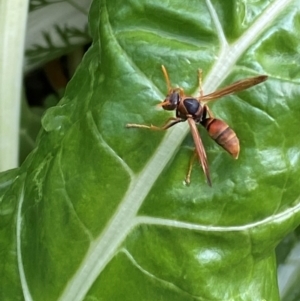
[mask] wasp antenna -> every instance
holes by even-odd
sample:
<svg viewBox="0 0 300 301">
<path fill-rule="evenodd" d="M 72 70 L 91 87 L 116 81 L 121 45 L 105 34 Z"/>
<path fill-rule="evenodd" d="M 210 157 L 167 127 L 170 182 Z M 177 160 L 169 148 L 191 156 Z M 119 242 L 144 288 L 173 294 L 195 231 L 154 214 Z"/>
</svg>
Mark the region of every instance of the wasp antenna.
<svg viewBox="0 0 300 301">
<path fill-rule="evenodd" d="M 168 90 L 169 91 L 172 89 L 171 86 L 169 77 L 166 69 L 164 65 L 160 66 L 162 67 L 162 69 L 166 82 Z"/>
</svg>

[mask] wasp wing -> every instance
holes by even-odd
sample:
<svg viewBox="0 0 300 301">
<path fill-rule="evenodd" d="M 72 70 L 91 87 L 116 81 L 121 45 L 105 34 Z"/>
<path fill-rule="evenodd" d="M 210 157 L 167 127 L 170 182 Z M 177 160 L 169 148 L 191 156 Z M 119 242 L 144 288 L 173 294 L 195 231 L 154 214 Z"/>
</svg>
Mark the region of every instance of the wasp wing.
<svg viewBox="0 0 300 301">
<path fill-rule="evenodd" d="M 264 75 L 259 75 L 261 76 L 258 76 L 241 80 L 234 83 L 221 89 L 209 94 L 202 96 L 198 97 L 200 101 L 208 101 L 217 99 L 221 97 L 247 89 L 264 81 L 267 80 L 268 76 Z"/>
<path fill-rule="evenodd" d="M 187 120 L 189 124 L 193 138 L 195 144 L 196 152 L 203 170 L 208 184 L 210 186 L 212 185 L 211 182 L 209 170 L 206 153 L 200 136 L 194 120 L 190 117 L 186 119 Z"/>
</svg>

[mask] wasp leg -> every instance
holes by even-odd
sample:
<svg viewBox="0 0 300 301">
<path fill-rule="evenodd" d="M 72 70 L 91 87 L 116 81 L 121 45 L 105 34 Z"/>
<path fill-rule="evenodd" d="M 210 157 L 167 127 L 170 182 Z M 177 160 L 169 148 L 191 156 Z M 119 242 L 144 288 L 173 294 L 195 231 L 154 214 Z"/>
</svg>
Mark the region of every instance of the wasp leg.
<svg viewBox="0 0 300 301">
<path fill-rule="evenodd" d="M 204 96 L 203 95 L 202 80 L 202 69 L 198 69 L 198 78 L 200 93 L 200 97 Z"/>
<path fill-rule="evenodd" d="M 185 120 L 181 118 L 171 117 L 166 122 L 162 127 L 159 127 L 152 125 L 149 126 L 141 124 L 126 124 L 126 127 L 129 128 L 143 128 L 153 130 L 165 130 L 171 127 L 180 122 L 185 121 Z"/>
<path fill-rule="evenodd" d="M 197 153 L 196 150 L 194 150 L 193 155 L 192 155 L 190 160 L 189 165 L 188 171 L 186 176 L 185 181 L 187 185 L 190 185 L 190 182 L 191 174 L 194 162 L 197 157 Z"/>
</svg>

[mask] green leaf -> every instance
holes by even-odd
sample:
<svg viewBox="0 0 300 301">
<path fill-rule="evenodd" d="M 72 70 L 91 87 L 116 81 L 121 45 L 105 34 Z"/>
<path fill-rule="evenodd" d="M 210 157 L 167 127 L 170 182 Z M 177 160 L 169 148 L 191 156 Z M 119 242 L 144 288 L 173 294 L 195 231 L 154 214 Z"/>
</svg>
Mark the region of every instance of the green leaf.
<svg viewBox="0 0 300 301">
<path fill-rule="evenodd" d="M 62 301 L 119 300 L 186 300 L 279 300 L 274 249 L 283 237 L 300 224 L 299 184 L 300 168 L 299 143 L 300 77 L 298 65 L 300 44 L 299 40 L 300 14 L 299 1 L 284 0 L 247 2 L 225 1 L 103 1 L 93 1 L 90 16 L 90 25 L 94 41 L 58 106 L 48 110 L 42 121 L 44 130 L 40 135 L 36 149 L 23 164 L 13 185 L 6 189 L 1 202 L 7 202 L 8 195 L 13 195 L 18 202 L 9 227 L 17 230 L 7 240 L 11 247 L 4 252 L 16 255 L 7 262 L 20 272 L 11 277 L 14 284 L 20 282 L 14 298 L 9 296 L 9 283 L 5 282 L 0 289 L 2 300 L 21 300 L 20 289 L 26 300 Z M 165 132 L 125 128 L 126 123 L 136 123 L 160 125 L 175 113 L 160 110 L 155 107 L 165 96 L 167 88 L 161 69 L 162 64 L 166 66 L 173 86 L 181 86 L 188 95 L 199 95 L 197 68 L 203 68 L 205 95 L 237 80 L 261 74 L 269 75 L 269 81 L 209 105 L 215 116 L 227 122 L 240 139 L 241 151 L 238 161 L 233 159 L 213 141 L 200 126 L 199 131 L 207 152 L 213 184 L 212 188 L 207 185 L 201 168 L 195 162 L 190 187 L 183 182 L 194 145 L 186 123 L 179 124 Z M 2 225 L 2 232 L 8 231 L 8 226 Z M 1 275 L 5 275 L 5 269 L 1 265 Z"/>
</svg>

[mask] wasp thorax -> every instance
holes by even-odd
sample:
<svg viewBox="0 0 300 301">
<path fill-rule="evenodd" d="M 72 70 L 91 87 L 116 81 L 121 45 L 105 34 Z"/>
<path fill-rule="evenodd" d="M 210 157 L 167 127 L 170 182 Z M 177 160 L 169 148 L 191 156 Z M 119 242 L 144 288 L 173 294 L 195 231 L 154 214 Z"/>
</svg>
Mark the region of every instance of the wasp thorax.
<svg viewBox="0 0 300 301">
<path fill-rule="evenodd" d="M 184 106 L 187 111 L 188 114 L 195 116 L 195 115 L 198 111 L 201 105 L 197 99 L 193 98 L 185 98 L 183 102 Z"/>
</svg>

